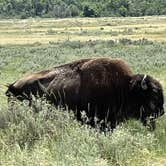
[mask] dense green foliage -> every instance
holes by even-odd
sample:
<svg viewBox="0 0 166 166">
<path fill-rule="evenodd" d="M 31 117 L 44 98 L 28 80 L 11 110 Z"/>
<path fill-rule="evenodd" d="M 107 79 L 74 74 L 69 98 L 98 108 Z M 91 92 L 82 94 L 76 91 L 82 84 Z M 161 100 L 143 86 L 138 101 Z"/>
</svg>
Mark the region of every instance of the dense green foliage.
<svg viewBox="0 0 166 166">
<path fill-rule="evenodd" d="M 100 166 L 117 165 L 121 166 L 154 165 L 160 165 L 160 160 L 163 164 L 166 151 L 166 126 L 165 115 L 157 120 L 157 129 L 153 132 L 149 131 L 137 121 L 129 121 L 121 125 L 112 133 L 103 134 L 96 129 L 91 129 L 85 125 L 80 125 L 75 119 L 72 114 L 53 107 L 41 100 L 34 101 L 37 107 L 29 108 L 26 103 L 16 103 L 12 108 L 8 109 L 5 103 L 6 99 L 0 90 L 1 105 L 0 103 L 0 165 L 6 166 L 11 165 L 19 166 L 26 165 L 39 165 L 43 166 L 48 165 L 54 165 L 71 166 L 75 165 L 94 166 Z M 76 59 L 87 57 L 109 57 L 122 58 L 126 60 L 135 72 L 143 73 L 147 73 L 159 79 L 166 90 L 165 84 L 166 76 L 165 77 L 166 55 L 166 44 L 152 42 L 145 39 L 134 41 L 127 39 L 122 39 L 118 42 L 112 41 L 93 41 L 85 42 L 73 41 L 75 42 L 67 41 L 62 43 L 52 42 L 48 45 L 42 45 L 39 43 L 32 45 L 18 46 L 0 46 L 0 81 L 3 83 L 11 82 L 32 71 L 38 71 L 64 63 Z M 34 113 L 33 109 L 37 109 L 39 113 Z"/>
<path fill-rule="evenodd" d="M 33 0 L 0 0 L 0 13 L 1 17 L 17 17 L 21 18 L 34 17 L 38 16 L 41 17 L 53 17 L 60 18 L 69 17 L 82 16 L 89 17 L 112 16 L 133 16 L 156 15 L 165 15 L 166 13 L 166 1 L 164 0 L 77 0 L 37 0 L 39 1 Z"/>
</svg>

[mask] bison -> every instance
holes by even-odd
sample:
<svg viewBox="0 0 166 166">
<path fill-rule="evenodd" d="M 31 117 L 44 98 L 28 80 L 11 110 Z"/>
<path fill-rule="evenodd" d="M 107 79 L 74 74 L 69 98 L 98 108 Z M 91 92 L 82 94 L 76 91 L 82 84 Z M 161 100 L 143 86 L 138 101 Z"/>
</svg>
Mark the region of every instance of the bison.
<svg viewBox="0 0 166 166">
<path fill-rule="evenodd" d="M 164 105 L 164 100 L 162 87 L 160 83 L 149 75 L 139 74 L 134 74 L 126 63 L 122 59 L 102 58 L 89 58 L 78 60 L 43 71 L 31 74 L 9 85 L 6 94 L 8 97 L 15 96 L 19 100 L 32 100 L 32 96 L 36 96 L 40 97 L 45 96 L 45 98 L 56 106 L 61 106 L 69 110 L 73 110 L 78 120 L 82 120 L 82 112 L 84 111 L 89 120 L 88 122 L 91 126 L 95 126 L 96 124 L 101 123 L 103 127 L 109 126 L 113 129 L 119 123 L 129 119 L 136 119 L 141 121 L 145 126 L 147 123 L 147 119 L 151 117 L 156 118 L 164 114 L 163 103 Z"/>
</svg>

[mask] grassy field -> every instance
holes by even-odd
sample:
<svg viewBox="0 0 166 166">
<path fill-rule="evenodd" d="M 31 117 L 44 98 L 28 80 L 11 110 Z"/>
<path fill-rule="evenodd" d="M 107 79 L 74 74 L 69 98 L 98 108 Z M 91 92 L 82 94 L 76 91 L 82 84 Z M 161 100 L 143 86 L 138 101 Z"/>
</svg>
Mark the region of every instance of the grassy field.
<svg viewBox="0 0 166 166">
<path fill-rule="evenodd" d="M 158 17 L 150 17 L 128 18 L 89 18 L 83 19 L 85 18 L 61 19 L 58 20 L 54 19 L 38 19 L 16 20 L 0 20 L 0 45 L 11 44 L 32 44 L 36 42 L 43 44 L 47 44 L 52 41 L 64 41 L 68 40 L 72 41 L 103 40 L 112 40 L 112 39 L 116 40 L 120 38 L 139 39 L 144 37 L 151 40 L 160 41 L 166 41 L 166 17 L 162 16 Z"/>
<path fill-rule="evenodd" d="M 90 57 L 106 57 L 121 58 L 127 61 L 135 73 L 144 73 L 152 75 L 162 83 L 165 95 L 166 95 L 166 15 L 159 17 L 120 18 L 96 18 L 52 19 L 5 20 L 0 20 L 0 165 L 7 166 L 12 165 L 17 166 L 28 165 L 55 166 L 117 166 L 166 166 L 166 117 L 164 116 L 157 120 L 157 127 L 155 131 L 151 132 L 136 121 L 129 121 L 121 125 L 112 133 L 105 135 L 96 129 L 91 129 L 87 126 L 79 124 L 74 118 L 72 114 L 58 110 L 52 107 L 45 102 L 36 102 L 37 109 L 42 111 L 37 114 L 34 113 L 32 108 L 29 108 L 26 103 L 17 103 L 12 110 L 8 111 L 7 100 L 4 94 L 6 89 L 4 85 L 12 82 L 24 75 L 31 72 L 43 70 L 64 63 L 81 58 Z"/>
</svg>

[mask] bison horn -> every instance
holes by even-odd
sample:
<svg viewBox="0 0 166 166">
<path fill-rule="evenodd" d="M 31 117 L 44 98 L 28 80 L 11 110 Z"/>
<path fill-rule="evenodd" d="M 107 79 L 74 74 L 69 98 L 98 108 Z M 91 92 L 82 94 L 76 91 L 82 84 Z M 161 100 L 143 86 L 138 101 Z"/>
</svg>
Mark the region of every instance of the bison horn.
<svg viewBox="0 0 166 166">
<path fill-rule="evenodd" d="M 8 88 L 10 85 L 9 83 L 6 84 L 2 86 L 4 86 Z"/>
<path fill-rule="evenodd" d="M 41 90 L 43 90 L 44 93 L 48 94 L 48 91 L 46 87 L 39 82 L 41 81 L 38 81 L 38 85 L 40 86 Z"/>
<path fill-rule="evenodd" d="M 145 80 L 147 76 L 148 75 L 144 75 L 144 76 L 141 82 L 141 86 L 143 90 L 147 90 L 148 86 L 147 88 L 146 80 Z"/>
</svg>

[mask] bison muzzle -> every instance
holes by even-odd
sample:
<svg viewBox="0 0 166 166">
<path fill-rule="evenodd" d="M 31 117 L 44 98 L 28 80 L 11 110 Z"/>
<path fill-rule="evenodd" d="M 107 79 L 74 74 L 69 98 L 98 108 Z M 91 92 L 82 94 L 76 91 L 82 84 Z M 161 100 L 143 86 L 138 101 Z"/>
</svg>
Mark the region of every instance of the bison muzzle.
<svg viewBox="0 0 166 166">
<path fill-rule="evenodd" d="M 110 126 L 111 128 L 115 128 L 119 123 L 129 119 L 136 119 L 141 121 L 146 126 L 147 119 L 152 117 L 154 119 L 164 114 L 163 103 L 164 105 L 164 100 L 162 87 L 160 83 L 149 75 L 139 74 L 134 74 L 126 63 L 122 59 L 100 58 L 89 58 L 75 61 L 70 63 L 55 67 L 49 70 L 39 72 L 31 74 L 9 85 L 6 94 L 9 98 L 13 96 L 22 101 L 25 99 L 31 101 L 33 96 L 46 97 L 46 99 L 57 106 L 61 106 L 73 110 L 78 120 L 82 120 L 81 115 L 84 110 L 89 120 L 89 125 L 94 126 L 102 121 L 102 127 Z"/>
</svg>

